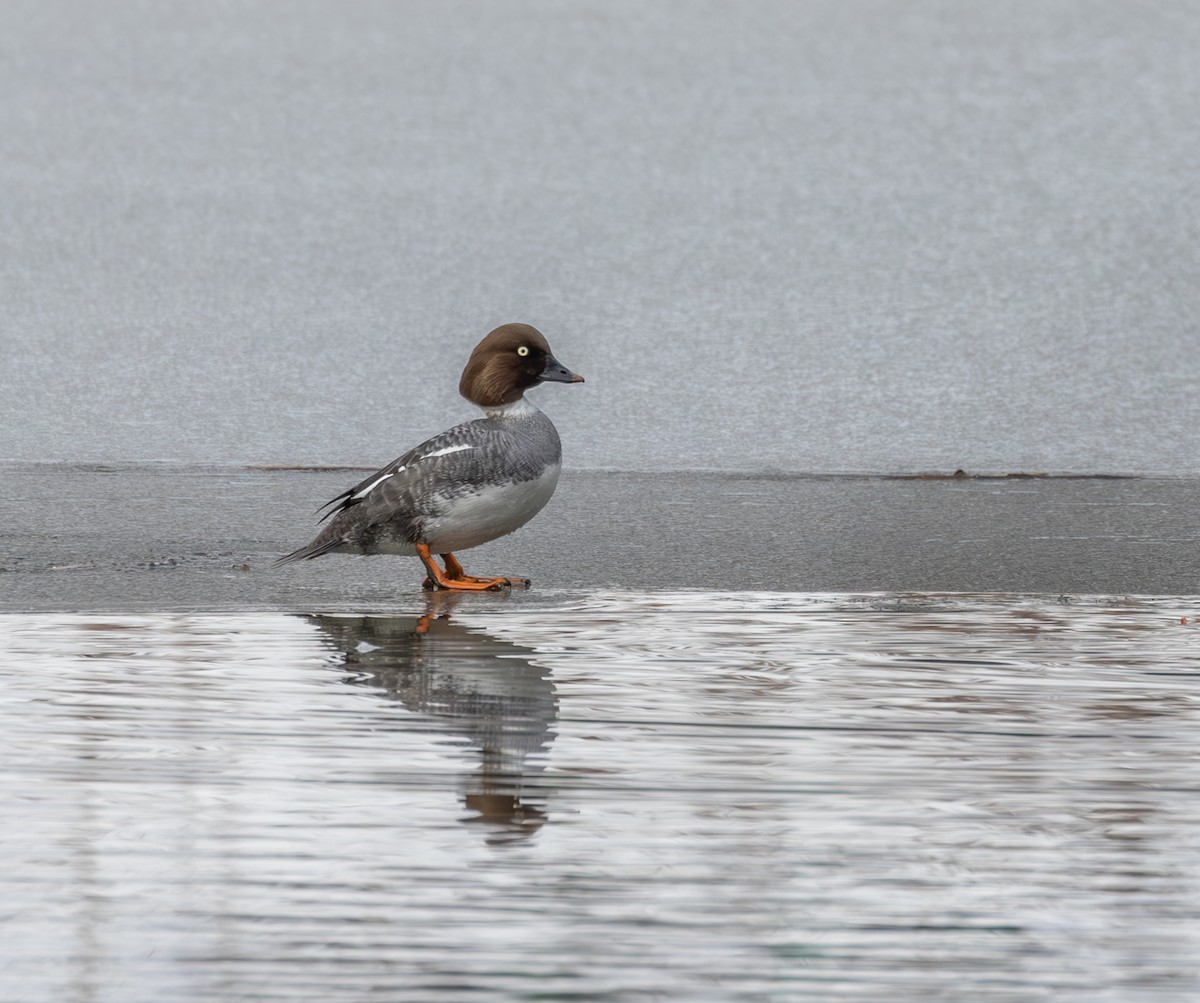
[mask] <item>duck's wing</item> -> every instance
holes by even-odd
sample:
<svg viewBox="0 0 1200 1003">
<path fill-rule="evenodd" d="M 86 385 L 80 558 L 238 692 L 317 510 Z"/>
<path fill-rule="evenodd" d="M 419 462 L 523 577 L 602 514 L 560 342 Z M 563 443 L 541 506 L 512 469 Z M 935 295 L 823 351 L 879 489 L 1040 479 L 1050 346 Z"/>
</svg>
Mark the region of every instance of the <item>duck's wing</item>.
<svg viewBox="0 0 1200 1003">
<path fill-rule="evenodd" d="M 376 509 L 375 513 L 364 511 L 360 513 L 368 523 L 376 522 L 387 513 L 394 512 L 397 504 L 424 481 L 434 479 L 448 486 L 479 479 L 484 472 L 484 456 L 495 456 L 492 440 L 497 435 L 486 420 L 478 420 L 458 425 L 425 441 L 328 502 L 319 509 L 323 521 L 360 506 L 365 510 Z"/>
</svg>

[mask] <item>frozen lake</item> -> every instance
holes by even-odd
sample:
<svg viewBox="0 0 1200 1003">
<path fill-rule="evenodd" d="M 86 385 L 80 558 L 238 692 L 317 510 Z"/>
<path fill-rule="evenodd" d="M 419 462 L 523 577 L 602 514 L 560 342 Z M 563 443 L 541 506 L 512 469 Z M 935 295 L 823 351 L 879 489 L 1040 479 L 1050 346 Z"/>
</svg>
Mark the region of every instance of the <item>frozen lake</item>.
<svg viewBox="0 0 1200 1003">
<path fill-rule="evenodd" d="M 1200 83 L 1200 12 L 1194 3 L 1135 5 L 1115 0 L 960 5 L 944 2 L 546 2 L 160 4 L 41 1 L 0 7 L 0 189 L 3 193 L 0 460 L 380 464 L 470 412 L 454 392 L 468 350 L 495 324 L 533 322 L 588 386 L 539 390 L 537 400 L 560 423 L 570 467 L 639 470 L 1200 472 L 1196 381 L 1200 133 L 1194 126 Z"/>
<path fill-rule="evenodd" d="M 567 471 L 552 502 L 534 521 L 513 535 L 463 553 L 469 569 L 531 578 L 534 587 L 511 597 L 518 604 L 609 589 L 647 592 L 684 589 L 788 592 L 987 592 L 1113 596 L 1132 594 L 1184 595 L 1198 592 L 1196 510 L 1200 503 L 1200 479 L 783 477 L 697 473 L 652 474 Z M 361 472 L 127 466 L 37 466 L 0 468 L 0 612 L 60 611 L 371 610 L 418 598 L 424 572 L 415 558 L 332 556 L 273 571 L 269 565 L 311 535 L 316 505 L 361 479 Z"/>
</svg>

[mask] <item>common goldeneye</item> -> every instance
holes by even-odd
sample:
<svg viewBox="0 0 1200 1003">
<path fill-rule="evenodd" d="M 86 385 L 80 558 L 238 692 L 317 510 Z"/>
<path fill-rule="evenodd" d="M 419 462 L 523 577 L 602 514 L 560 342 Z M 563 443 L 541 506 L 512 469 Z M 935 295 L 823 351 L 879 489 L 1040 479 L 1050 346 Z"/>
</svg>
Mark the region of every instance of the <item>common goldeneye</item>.
<svg viewBox="0 0 1200 1003">
<path fill-rule="evenodd" d="M 452 552 L 474 547 L 514 532 L 540 511 L 553 495 L 561 467 L 561 442 L 552 422 L 523 396 L 525 391 L 542 382 L 582 383 L 584 378 L 568 370 L 554 358 L 543 335 L 527 324 L 506 324 L 490 332 L 473 351 L 460 379 L 460 394 L 484 410 L 487 416 L 455 426 L 421 444 L 321 507 L 332 520 L 311 543 L 277 560 L 275 566 L 334 553 L 416 555 L 428 571 L 425 588 L 480 591 L 529 584 L 526 578 L 468 576 Z M 440 567 L 432 555 L 440 554 L 446 568 Z"/>
</svg>

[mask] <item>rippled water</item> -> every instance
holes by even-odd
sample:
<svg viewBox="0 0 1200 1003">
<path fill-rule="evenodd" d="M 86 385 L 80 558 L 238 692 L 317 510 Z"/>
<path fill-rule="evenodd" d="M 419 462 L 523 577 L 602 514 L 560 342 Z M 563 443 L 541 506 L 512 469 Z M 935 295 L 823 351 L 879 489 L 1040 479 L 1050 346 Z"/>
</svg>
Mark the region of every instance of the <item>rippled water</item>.
<svg viewBox="0 0 1200 1003">
<path fill-rule="evenodd" d="M 536 606 L 481 596 L 399 615 L 12 615 L 0 617 L 0 790 L 6 818 L 0 838 L 0 999 L 9 1000 L 860 1000 L 1195 1000 L 1200 993 L 1200 765 L 1197 747 L 1200 628 L 1179 621 L 1200 612 L 1200 601 L 1068 599 L 607 594 Z"/>
</svg>

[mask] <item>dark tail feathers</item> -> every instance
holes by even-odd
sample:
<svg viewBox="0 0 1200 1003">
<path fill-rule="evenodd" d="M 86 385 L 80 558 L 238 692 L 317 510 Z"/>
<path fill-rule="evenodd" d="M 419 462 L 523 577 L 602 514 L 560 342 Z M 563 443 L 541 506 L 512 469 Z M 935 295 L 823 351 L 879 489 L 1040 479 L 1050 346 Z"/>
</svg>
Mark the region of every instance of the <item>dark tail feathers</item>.
<svg viewBox="0 0 1200 1003">
<path fill-rule="evenodd" d="M 335 550 L 345 542 L 341 538 L 331 540 L 317 540 L 288 554 L 281 557 L 272 563 L 271 568 L 278 568 L 293 563 L 318 557 Z"/>
</svg>

